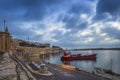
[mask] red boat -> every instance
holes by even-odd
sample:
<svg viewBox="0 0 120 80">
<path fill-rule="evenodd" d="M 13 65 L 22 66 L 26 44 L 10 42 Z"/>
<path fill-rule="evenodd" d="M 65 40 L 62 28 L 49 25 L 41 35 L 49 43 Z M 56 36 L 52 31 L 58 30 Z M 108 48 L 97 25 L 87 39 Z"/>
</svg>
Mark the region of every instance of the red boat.
<svg viewBox="0 0 120 80">
<path fill-rule="evenodd" d="M 64 54 L 61 58 L 62 61 L 73 60 L 96 60 L 96 56 L 97 54 L 84 55 L 78 54 L 74 54 L 72 55 L 65 53 Z"/>
</svg>

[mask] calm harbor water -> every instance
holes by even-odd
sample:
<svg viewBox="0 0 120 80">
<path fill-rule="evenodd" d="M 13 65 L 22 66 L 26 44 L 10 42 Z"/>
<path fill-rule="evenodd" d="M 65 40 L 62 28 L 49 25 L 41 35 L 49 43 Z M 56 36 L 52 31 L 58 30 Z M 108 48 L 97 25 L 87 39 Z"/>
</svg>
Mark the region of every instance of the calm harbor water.
<svg viewBox="0 0 120 80">
<path fill-rule="evenodd" d="M 48 55 L 45 58 L 46 61 L 54 64 L 65 64 L 74 66 L 80 68 L 87 70 L 92 71 L 94 67 L 105 68 L 103 69 L 108 69 L 112 70 L 112 71 L 117 73 L 120 74 L 120 50 L 88 50 L 84 51 L 83 50 L 79 51 L 71 51 L 70 50 L 71 54 L 76 54 L 81 53 L 83 55 L 95 53 L 97 53 L 97 57 L 96 61 L 86 60 L 81 60 L 73 61 L 69 62 L 71 61 L 66 62 L 62 62 L 60 59 L 63 54 L 61 53 L 56 54 L 52 55 L 53 54 Z"/>
</svg>

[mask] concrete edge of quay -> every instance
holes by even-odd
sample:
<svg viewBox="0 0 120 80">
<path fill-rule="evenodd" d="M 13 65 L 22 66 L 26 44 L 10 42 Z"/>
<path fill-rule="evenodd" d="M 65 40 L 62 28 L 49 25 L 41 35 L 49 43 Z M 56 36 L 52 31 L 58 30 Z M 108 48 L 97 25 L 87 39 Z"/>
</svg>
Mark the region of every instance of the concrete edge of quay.
<svg viewBox="0 0 120 80">
<path fill-rule="evenodd" d="M 41 73 L 37 71 L 34 71 L 27 63 L 26 65 L 31 72 L 38 74 L 42 76 L 52 76 L 53 75 L 49 70 L 48 73 Z"/>
<path fill-rule="evenodd" d="M 96 76 L 104 78 L 108 80 L 120 80 L 120 75 L 118 76 L 112 74 L 102 73 L 95 73 L 82 69 L 76 68 L 76 70 L 82 71 Z"/>
<path fill-rule="evenodd" d="M 68 70 L 73 70 L 73 69 L 77 71 L 79 71 L 90 74 L 94 76 L 100 77 L 104 78 L 108 80 L 120 80 L 120 79 L 112 79 L 111 77 L 99 75 L 100 74 L 93 74 L 92 72 L 82 69 L 80 69 L 76 67 L 68 65 L 60 64 L 54 64 L 52 65 L 57 65 L 63 68 L 70 69 Z M 51 64 L 53 63 L 48 63 Z"/>
</svg>

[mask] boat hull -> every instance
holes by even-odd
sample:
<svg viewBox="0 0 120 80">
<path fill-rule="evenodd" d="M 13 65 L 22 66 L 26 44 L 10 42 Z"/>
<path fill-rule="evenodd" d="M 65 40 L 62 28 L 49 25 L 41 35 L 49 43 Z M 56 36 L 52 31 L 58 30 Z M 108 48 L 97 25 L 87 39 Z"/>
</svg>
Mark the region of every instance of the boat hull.
<svg viewBox="0 0 120 80">
<path fill-rule="evenodd" d="M 68 61 L 75 60 L 96 60 L 96 54 L 92 54 L 90 55 L 65 55 L 61 57 L 61 60 L 63 61 L 67 61 L 70 60 Z"/>
</svg>

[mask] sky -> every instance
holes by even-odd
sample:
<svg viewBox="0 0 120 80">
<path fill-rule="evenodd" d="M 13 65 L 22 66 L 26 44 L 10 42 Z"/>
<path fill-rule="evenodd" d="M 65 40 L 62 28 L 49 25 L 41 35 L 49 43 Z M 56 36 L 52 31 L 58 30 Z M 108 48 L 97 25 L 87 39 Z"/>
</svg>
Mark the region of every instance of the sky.
<svg viewBox="0 0 120 80">
<path fill-rule="evenodd" d="M 120 47 L 120 0 L 0 0 L 0 31 L 3 31 L 4 28 L 4 20 L 6 20 L 6 24 L 5 25 L 8 26 L 9 31 L 11 34 L 13 38 L 23 39 L 24 40 L 28 40 L 28 35 L 29 37 L 29 41 L 31 41 L 43 43 L 48 43 L 65 48 L 94 48 L 98 47 L 102 48 L 107 47 Z"/>
</svg>

